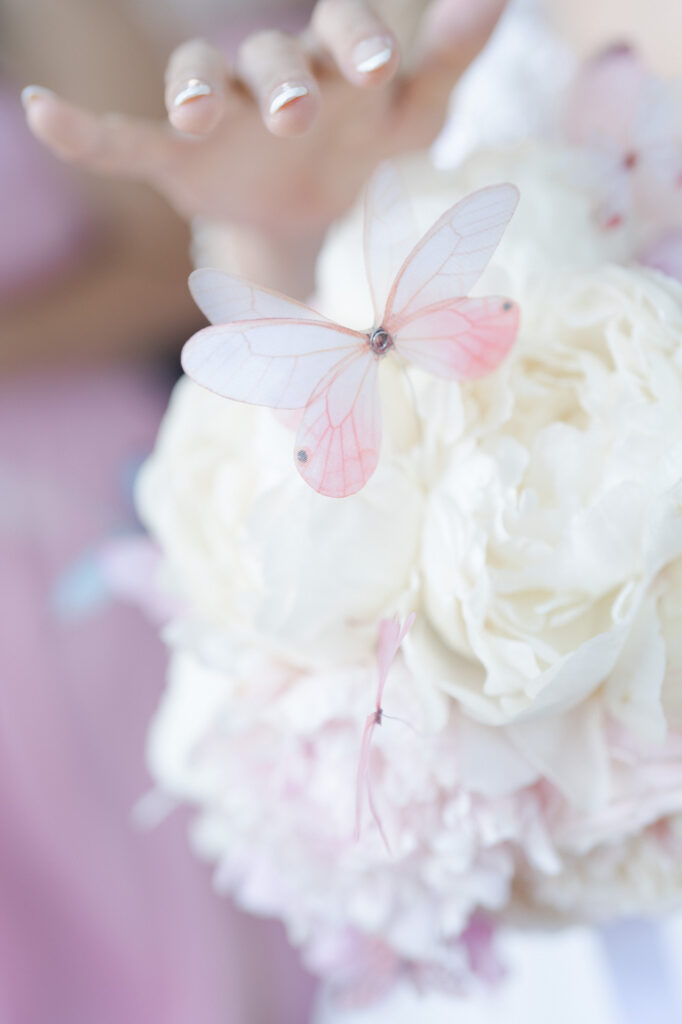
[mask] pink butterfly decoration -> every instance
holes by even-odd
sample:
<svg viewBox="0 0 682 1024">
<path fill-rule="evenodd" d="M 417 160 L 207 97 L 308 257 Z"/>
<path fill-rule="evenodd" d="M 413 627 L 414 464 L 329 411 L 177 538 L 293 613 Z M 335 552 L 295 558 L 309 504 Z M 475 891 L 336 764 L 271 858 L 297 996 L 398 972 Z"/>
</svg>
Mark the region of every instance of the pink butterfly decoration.
<svg viewBox="0 0 682 1024">
<path fill-rule="evenodd" d="M 603 194 L 597 214 L 600 224 L 606 228 L 618 227 L 635 212 L 668 220 L 673 208 L 682 213 L 682 111 L 679 99 L 670 85 L 650 74 L 636 53 L 625 44 L 608 48 L 586 63 L 571 91 L 566 113 L 566 133 L 569 141 L 592 152 L 601 182 Z"/>
<path fill-rule="evenodd" d="M 390 668 L 405 637 L 415 621 L 415 613 L 411 613 L 402 626 L 397 617 L 393 620 L 385 619 L 380 621 L 377 656 L 378 660 L 378 685 L 375 709 L 367 717 L 363 735 L 357 774 L 355 840 L 359 840 L 361 829 L 364 794 L 366 790 L 370 810 L 386 847 L 390 851 L 390 846 L 373 799 L 369 773 L 372 738 L 376 727 L 381 725 L 384 715 L 382 704 L 383 693 Z"/>
<path fill-rule="evenodd" d="M 413 249 L 410 209 L 396 170 L 385 164 L 373 179 L 366 195 L 364 249 L 377 326 L 363 333 L 338 325 L 307 306 L 215 270 L 201 269 L 190 275 L 190 287 L 196 302 L 213 325 L 196 333 L 182 349 L 183 370 L 199 384 L 226 398 L 279 409 L 303 409 L 294 450 L 295 466 L 308 484 L 322 495 L 344 497 L 360 490 L 376 470 L 381 442 L 381 415 L 377 374 L 381 359 L 396 355 L 432 373 L 452 380 L 481 377 L 495 369 L 510 349 L 518 331 L 519 308 L 507 298 L 465 298 L 486 267 L 516 207 L 519 193 L 510 183 L 486 188 L 466 198 L 445 213 Z"/>
</svg>

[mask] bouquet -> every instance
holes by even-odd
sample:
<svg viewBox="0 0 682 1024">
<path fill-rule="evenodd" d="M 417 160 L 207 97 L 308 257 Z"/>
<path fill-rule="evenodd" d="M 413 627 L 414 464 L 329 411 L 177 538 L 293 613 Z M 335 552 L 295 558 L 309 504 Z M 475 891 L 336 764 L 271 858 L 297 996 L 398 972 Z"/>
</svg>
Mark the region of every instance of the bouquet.
<svg viewBox="0 0 682 1024">
<path fill-rule="evenodd" d="M 677 243 L 682 160 L 677 105 L 629 51 L 618 48 L 588 66 L 576 84 L 562 135 L 476 152 L 453 170 L 436 170 L 426 155 L 400 167 L 421 231 L 473 191 L 508 180 L 518 187 L 521 203 L 475 293 L 509 296 L 520 309 L 520 328 L 510 352 L 493 373 L 455 382 L 397 363 L 382 369 L 383 446 L 376 471 L 359 492 L 339 499 L 315 493 L 291 466 L 295 429 L 287 415 L 226 400 L 183 378 L 176 388 L 155 449 L 138 482 L 138 508 L 163 553 L 163 584 L 179 603 L 166 632 L 170 653 L 167 690 L 150 735 L 150 761 L 160 789 L 196 807 L 193 843 L 215 866 L 216 885 L 254 913 L 277 916 L 338 1001 L 350 1005 L 382 998 L 397 981 L 459 994 L 502 976 L 493 938 L 499 927 L 659 913 L 679 904 L 682 893 L 682 299 Z M 362 212 L 359 207 L 331 232 L 320 258 L 314 307 L 326 318 L 360 331 L 373 319 L 362 263 Z M 377 663 L 377 645 L 395 616 L 403 622 L 417 616 L 404 636 L 393 633 L 395 661 Z M 614 102 L 628 88 L 628 116 L 613 122 Z"/>
</svg>

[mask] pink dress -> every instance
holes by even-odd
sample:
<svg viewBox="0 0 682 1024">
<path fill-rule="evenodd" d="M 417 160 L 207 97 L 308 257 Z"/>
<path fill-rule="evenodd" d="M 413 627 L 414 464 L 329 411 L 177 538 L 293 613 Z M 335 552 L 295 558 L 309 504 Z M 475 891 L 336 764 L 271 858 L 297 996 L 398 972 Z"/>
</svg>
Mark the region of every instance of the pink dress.
<svg viewBox="0 0 682 1024">
<path fill-rule="evenodd" d="M 145 732 L 163 686 L 165 655 L 155 629 L 135 610 L 116 605 L 98 573 L 94 552 L 113 535 L 137 530 L 130 494 L 135 467 L 151 446 L 167 399 L 168 383 L 163 374 L 124 368 L 27 376 L 0 381 L 0 645 L 2 654 L 0 740 L 0 1020 L 12 1024 L 250 1024 L 261 1022 L 304 1024 L 313 990 L 277 925 L 245 917 L 212 891 L 209 873 L 188 848 L 187 821 L 177 812 L 155 830 L 143 833 L 132 826 L 131 809 L 151 786 L 144 766 Z M 29 287 L 69 261 L 87 234 L 87 220 L 57 166 L 27 135 L 16 96 L 0 93 L 0 222 L 4 227 L 0 261 L 0 295 Z"/>
</svg>

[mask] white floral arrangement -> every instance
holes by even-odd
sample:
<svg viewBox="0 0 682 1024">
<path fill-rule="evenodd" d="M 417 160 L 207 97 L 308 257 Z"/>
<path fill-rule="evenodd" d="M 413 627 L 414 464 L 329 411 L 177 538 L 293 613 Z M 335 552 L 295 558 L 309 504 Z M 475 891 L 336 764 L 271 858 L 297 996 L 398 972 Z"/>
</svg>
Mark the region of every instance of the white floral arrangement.
<svg viewBox="0 0 682 1024">
<path fill-rule="evenodd" d="M 387 371 L 382 382 L 385 431 L 380 468 L 362 492 L 342 500 L 312 492 L 291 466 L 292 432 L 280 415 L 221 399 L 184 379 L 177 385 L 157 445 L 138 482 L 138 508 L 164 554 L 164 578 L 184 607 L 166 632 L 171 651 L 167 691 L 151 731 L 150 760 L 159 788 L 197 809 L 193 838 L 198 852 L 216 864 L 216 883 L 249 911 L 280 917 L 310 966 L 328 978 L 340 997 L 354 1002 L 379 997 L 397 978 L 456 992 L 500 974 L 490 939 L 499 924 L 596 920 L 671 909 L 682 901 L 682 284 L 637 262 L 643 227 L 633 216 L 607 231 L 595 212 L 594 175 L 575 171 L 589 157 L 556 140 L 476 153 L 455 171 L 436 170 L 425 156 L 402 166 L 421 229 L 472 190 L 506 179 L 519 186 L 521 205 L 477 291 L 511 296 L 523 311 L 513 353 L 493 375 L 455 385 L 413 369 Z M 319 262 L 316 308 L 335 321 L 360 328 L 372 319 L 361 263 L 361 217 L 358 209 L 330 233 Z M 373 736 L 370 783 L 391 850 L 368 813 L 355 840 L 356 777 L 363 727 L 375 699 L 377 630 L 382 619 L 418 615 L 385 684 L 383 725 Z"/>
</svg>

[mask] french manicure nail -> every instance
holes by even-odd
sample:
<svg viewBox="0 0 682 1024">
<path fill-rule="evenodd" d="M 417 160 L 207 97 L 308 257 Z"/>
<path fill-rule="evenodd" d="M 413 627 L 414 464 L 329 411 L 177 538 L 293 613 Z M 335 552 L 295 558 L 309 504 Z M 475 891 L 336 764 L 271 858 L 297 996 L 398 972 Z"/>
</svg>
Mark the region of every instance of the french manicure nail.
<svg viewBox="0 0 682 1024">
<path fill-rule="evenodd" d="M 196 78 L 191 78 L 186 83 L 184 87 L 178 92 L 173 101 L 173 106 L 178 107 L 194 99 L 212 94 L 212 89 L 209 84 Z"/>
<path fill-rule="evenodd" d="M 285 83 L 276 90 L 271 99 L 269 108 L 269 112 L 272 116 L 293 101 L 309 94 L 309 88 L 302 84 Z"/>
<path fill-rule="evenodd" d="M 386 37 L 371 37 L 358 43 L 352 52 L 352 59 L 357 71 L 364 73 L 370 73 L 388 64 L 393 54 L 393 48 L 392 41 Z"/>
<path fill-rule="evenodd" d="M 51 97 L 55 95 L 52 91 L 43 87 L 33 85 L 29 85 L 24 88 L 21 93 L 21 101 L 25 109 L 35 100 L 41 98 Z"/>
</svg>

